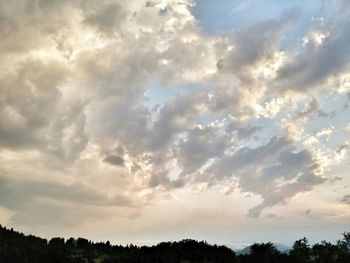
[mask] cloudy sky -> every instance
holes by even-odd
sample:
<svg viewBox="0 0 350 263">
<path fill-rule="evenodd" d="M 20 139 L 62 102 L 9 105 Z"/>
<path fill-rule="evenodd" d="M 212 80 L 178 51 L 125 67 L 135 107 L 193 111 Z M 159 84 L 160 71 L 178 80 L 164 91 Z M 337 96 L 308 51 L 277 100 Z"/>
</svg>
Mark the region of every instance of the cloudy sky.
<svg viewBox="0 0 350 263">
<path fill-rule="evenodd" d="M 350 228 L 350 7 L 349 0 L 282 1 L 276 0 L 107 0 L 103 1 L 85 0 L 0 0 L 0 224 L 45 237 L 60 236 L 83 236 L 91 239 L 119 243 L 153 244 L 160 241 L 193 238 L 237 247 L 256 241 L 261 242 L 271 240 L 287 244 L 306 235 L 312 242 L 324 239 L 334 241 Z"/>
</svg>

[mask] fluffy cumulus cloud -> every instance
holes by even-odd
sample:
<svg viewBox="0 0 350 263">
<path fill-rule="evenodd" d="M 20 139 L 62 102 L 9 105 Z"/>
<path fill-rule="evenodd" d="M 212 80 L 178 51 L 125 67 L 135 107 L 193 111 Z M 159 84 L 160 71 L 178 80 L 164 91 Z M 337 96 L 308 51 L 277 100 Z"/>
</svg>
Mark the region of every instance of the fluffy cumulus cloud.
<svg viewBox="0 0 350 263">
<path fill-rule="evenodd" d="M 151 206 L 174 197 L 173 191 L 195 192 L 216 189 L 219 196 L 222 190 L 234 200 L 237 194 L 249 194 L 257 198 L 251 207 L 244 207 L 245 214 L 256 218 L 267 209 L 289 203 L 293 198 L 330 182 L 335 168 L 345 165 L 349 158 L 347 137 L 348 96 L 350 87 L 349 5 L 344 0 L 322 20 L 303 25 L 303 36 L 290 41 L 291 35 L 298 31 L 305 14 L 298 8 L 282 11 L 278 17 L 250 23 L 221 34 L 207 34 L 193 14 L 193 10 L 198 3 L 191 0 L 112 0 L 100 1 L 80 0 L 68 1 L 42 0 L 10 1 L 1 0 L 0 5 L 0 184 L 0 206 L 11 211 L 10 223 L 20 225 L 42 224 L 75 225 L 83 218 L 87 220 L 114 217 L 130 218 L 139 216 Z M 265 218 L 284 218 L 271 212 Z M 341 194 L 343 203 L 349 203 L 348 195 Z"/>
</svg>

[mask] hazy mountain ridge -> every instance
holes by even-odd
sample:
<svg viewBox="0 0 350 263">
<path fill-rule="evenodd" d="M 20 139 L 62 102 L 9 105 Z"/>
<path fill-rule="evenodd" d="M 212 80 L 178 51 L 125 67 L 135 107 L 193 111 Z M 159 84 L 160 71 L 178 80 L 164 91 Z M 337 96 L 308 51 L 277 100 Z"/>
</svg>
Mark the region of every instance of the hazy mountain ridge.
<svg viewBox="0 0 350 263">
<path fill-rule="evenodd" d="M 272 243 L 273 245 L 278 251 L 282 253 L 286 253 L 288 254 L 291 250 L 292 248 L 289 246 L 279 243 Z M 247 255 L 251 253 L 251 246 L 253 245 L 251 245 L 242 249 L 234 250 L 235 251 L 237 255 Z"/>
</svg>

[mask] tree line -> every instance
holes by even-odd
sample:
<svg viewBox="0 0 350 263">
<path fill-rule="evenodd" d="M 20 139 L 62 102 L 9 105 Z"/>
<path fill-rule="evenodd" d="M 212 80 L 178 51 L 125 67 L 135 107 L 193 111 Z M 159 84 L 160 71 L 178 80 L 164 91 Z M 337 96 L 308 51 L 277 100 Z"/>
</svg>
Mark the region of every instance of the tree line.
<svg viewBox="0 0 350 263">
<path fill-rule="evenodd" d="M 122 263 L 217 263 L 224 263 L 228 262 L 237 263 L 293 263 L 350 263 L 350 232 L 343 234 L 343 238 L 334 244 L 324 241 L 311 246 L 306 238 L 295 241 L 291 250 L 287 253 L 283 253 L 277 250 L 272 243 L 256 243 L 251 246 L 249 254 L 242 255 L 238 255 L 233 251 L 225 246 L 211 245 L 204 241 L 198 241 L 187 239 L 176 242 L 163 242 L 153 246 L 136 246 L 131 244 L 126 246 L 116 245 L 111 245 L 109 241 L 105 242 L 93 242 L 84 238 L 71 238 L 67 239 L 56 237 L 48 240 L 31 235 L 26 235 L 0 225 L 0 263 Z"/>
</svg>

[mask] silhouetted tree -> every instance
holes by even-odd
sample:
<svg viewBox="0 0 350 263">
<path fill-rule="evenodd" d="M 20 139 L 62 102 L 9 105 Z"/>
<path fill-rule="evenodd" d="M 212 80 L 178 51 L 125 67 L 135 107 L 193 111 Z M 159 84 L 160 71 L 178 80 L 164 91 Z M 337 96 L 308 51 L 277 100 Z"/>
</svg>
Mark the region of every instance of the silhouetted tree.
<svg viewBox="0 0 350 263">
<path fill-rule="evenodd" d="M 337 242 L 337 248 L 338 252 L 337 259 L 337 263 L 346 262 L 350 262 L 350 232 L 347 232 L 343 233 L 343 239 L 338 241 Z"/>
<path fill-rule="evenodd" d="M 250 247 L 251 249 L 251 262 L 267 263 L 272 262 L 278 262 L 278 257 L 280 253 L 271 242 L 267 242 L 269 243 L 260 243 L 262 244 L 255 243 Z"/>
<path fill-rule="evenodd" d="M 318 243 L 313 246 L 312 249 L 313 260 L 316 262 L 321 263 L 335 263 L 337 258 L 337 247 L 334 245 L 326 241 L 322 241 L 321 243 Z"/>
<path fill-rule="evenodd" d="M 294 242 L 292 249 L 290 252 L 290 255 L 295 262 L 306 263 L 310 263 L 311 261 L 311 248 L 309 243 L 307 239 L 305 237 L 302 239 L 298 240 Z"/>
</svg>

